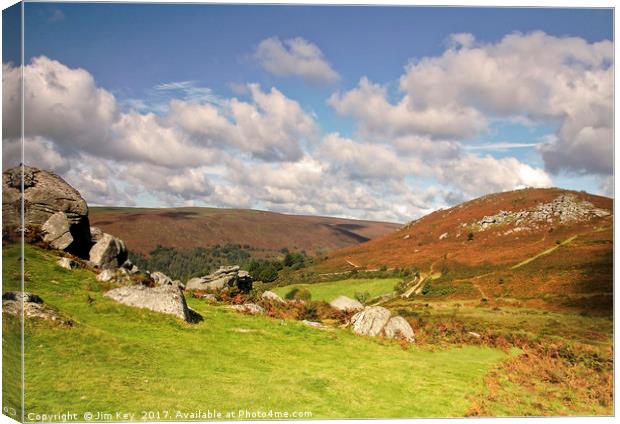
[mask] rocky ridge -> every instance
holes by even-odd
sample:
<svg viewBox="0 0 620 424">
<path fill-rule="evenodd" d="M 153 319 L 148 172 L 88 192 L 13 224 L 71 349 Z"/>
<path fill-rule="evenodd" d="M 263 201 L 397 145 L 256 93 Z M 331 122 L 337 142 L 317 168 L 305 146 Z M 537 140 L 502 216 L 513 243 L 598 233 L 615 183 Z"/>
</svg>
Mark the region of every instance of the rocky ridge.
<svg viewBox="0 0 620 424">
<path fill-rule="evenodd" d="M 478 231 L 485 231 L 499 226 L 511 224 L 515 227 L 510 232 L 526 231 L 537 229 L 542 225 L 555 223 L 562 224 L 567 224 L 588 221 L 596 217 L 602 217 L 610 215 L 610 211 L 596 207 L 588 201 L 582 200 L 571 194 L 563 194 L 552 201 L 547 203 L 541 203 L 534 207 L 526 210 L 516 211 L 507 211 L 503 210 L 492 216 L 486 216 L 479 220 L 469 224 L 465 223 L 462 226 L 467 229 Z"/>
</svg>

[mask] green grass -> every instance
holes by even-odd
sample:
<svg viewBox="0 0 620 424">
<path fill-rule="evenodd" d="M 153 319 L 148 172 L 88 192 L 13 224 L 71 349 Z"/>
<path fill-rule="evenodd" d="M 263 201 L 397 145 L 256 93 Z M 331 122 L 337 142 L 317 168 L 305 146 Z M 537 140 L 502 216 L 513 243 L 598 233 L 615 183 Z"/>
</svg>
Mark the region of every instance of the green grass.
<svg viewBox="0 0 620 424">
<path fill-rule="evenodd" d="M 574 341 L 595 346 L 609 346 L 612 340 L 613 328 L 613 317 L 584 316 L 579 314 L 549 311 L 531 308 L 505 306 L 497 307 L 483 307 L 478 301 L 438 301 L 426 299 L 422 301 L 406 301 L 399 298 L 389 302 L 387 306 L 403 315 L 413 316 L 426 321 L 435 322 L 450 320 L 458 321 L 464 324 L 468 330 L 476 332 L 490 331 L 507 335 L 521 335 L 531 339 L 544 338 L 570 342 Z"/>
<path fill-rule="evenodd" d="M 9 320 L 3 319 L 2 344 L 2 354 L 3 368 L 2 375 L 3 397 L 3 403 L 2 407 L 6 408 L 5 414 L 17 419 L 21 417 L 21 397 L 22 393 L 21 364 L 21 324 L 20 319 L 15 319 Z M 10 290 L 19 290 L 21 285 L 20 272 L 20 264 L 17 260 L 12 263 L 4 263 L 2 269 L 3 292 Z M 15 252 L 19 251 L 19 246 L 12 246 L 11 249 Z"/>
<path fill-rule="evenodd" d="M 37 293 L 49 304 L 76 323 L 71 329 L 42 322 L 27 322 L 25 338 L 25 414 L 69 411 L 81 414 L 85 411 L 132 412 L 139 421 L 141 411 L 160 411 L 160 419 L 178 419 L 176 412 L 215 409 L 219 411 L 310 411 L 313 418 L 362 417 L 417 417 L 462 416 L 470 404 L 469 396 L 484 390 L 483 376 L 508 355 L 496 349 L 469 346 L 433 352 L 416 347 L 405 350 L 395 343 L 355 336 L 346 330 L 323 331 L 305 326 L 298 322 L 246 316 L 192 299 L 187 302 L 205 318 L 201 323 L 190 325 L 172 317 L 121 305 L 102 296 L 103 287 L 85 270 L 69 271 L 56 267 L 52 253 L 26 246 L 27 290 Z M 3 254 L 5 268 L 19 261 L 19 251 L 13 248 L 5 248 Z M 17 325 L 14 320 L 5 319 L 5 326 Z"/>
<path fill-rule="evenodd" d="M 357 292 L 368 292 L 371 299 L 382 295 L 392 293 L 396 284 L 402 280 L 398 278 L 383 278 L 381 279 L 351 279 L 311 284 L 296 284 L 274 288 L 273 291 L 283 297 L 294 288 L 305 289 L 309 290 L 312 295 L 312 300 L 323 300 L 329 302 L 341 295 L 353 298 Z"/>
</svg>

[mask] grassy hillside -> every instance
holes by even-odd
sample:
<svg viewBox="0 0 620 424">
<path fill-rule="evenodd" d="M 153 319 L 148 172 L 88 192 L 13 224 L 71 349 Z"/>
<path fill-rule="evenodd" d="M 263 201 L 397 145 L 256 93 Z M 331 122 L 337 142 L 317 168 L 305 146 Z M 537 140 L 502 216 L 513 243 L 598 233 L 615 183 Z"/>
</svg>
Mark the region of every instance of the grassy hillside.
<svg viewBox="0 0 620 424">
<path fill-rule="evenodd" d="M 322 217 L 290 215 L 264 211 L 239 209 L 185 208 L 163 209 L 91 207 L 89 213 L 91 225 L 96 226 L 123 239 L 132 251 L 148 254 L 158 245 L 185 249 L 218 245 L 236 244 L 262 251 L 264 255 L 272 254 L 286 248 L 292 251 L 306 251 L 310 254 L 314 254 L 318 251 L 331 250 L 361 243 L 396 230 L 401 224 Z"/>
<path fill-rule="evenodd" d="M 329 302 L 341 295 L 346 296 L 351 298 L 355 298 L 356 293 L 368 293 L 368 299 L 372 299 L 379 296 L 392 293 L 395 285 L 402 280 L 398 278 L 385 278 L 381 279 L 352 279 L 310 284 L 296 284 L 274 288 L 273 291 L 283 297 L 288 293 L 295 288 L 302 289 L 307 289 L 312 294 L 312 300 L 323 300 Z"/>
<path fill-rule="evenodd" d="M 485 393 L 484 376 L 508 356 L 500 350 L 481 346 L 450 347 L 437 351 L 416 347 L 405 350 L 396 343 L 354 336 L 346 330 L 325 331 L 307 327 L 297 322 L 245 316 L 190 298 L 188 304 L 205 318 L 201 323 L 190 325 L 171 317 L 121 305 L 101 296 L 105 286 L 86 270 L 69 271 L 56 267 L 53 253 L 26 245 L 27 290 L 37 293 L 50 305 L 75 322 L 73 328 L 61 327 L 42 322 L 28 322 L 26 326 L 26 394 L 26 413 L 48 413 L 52 411 L 124 411 L 136 414 L 134 420 L 142 419 L 141 411 L 159 411 L 159 419 L 192 419 L 175 414 L 211 409 L 222 411 L 310 411 L 313 418 L 378 417 L 463 416 L 471 406 L 471 398 Z M 18 287 L 19 248 L 6 246 L 3 252 L 5 291 Z M 16 321 L 5 316 L 3 323 L 5 332 L 15 329 Z M 4 384 L 5 400 L 15 399 L 10 385 Z"/>
</svg>

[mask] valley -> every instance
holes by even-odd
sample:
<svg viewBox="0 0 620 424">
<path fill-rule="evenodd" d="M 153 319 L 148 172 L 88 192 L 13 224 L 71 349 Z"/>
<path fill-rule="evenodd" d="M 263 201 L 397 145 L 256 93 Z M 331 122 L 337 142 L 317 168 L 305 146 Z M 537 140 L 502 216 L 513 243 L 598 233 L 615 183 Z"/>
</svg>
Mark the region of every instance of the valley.
<svg viewBox="0 0 620 424">
<path fill-rule="evenodd" d="M 252 211 L 203 209 L 141 210 L 114 208 L 88 210 L 79 193 L 54 174 L 28 167 L 33 184 L 26 193 L 44 206 L 28 217 L 24 250 L 25 409 L 34 416 L 66 408 L 76 413 L 122 411 L 136 418 L 145 410 L 163 413 L 146 418 L 156 421 L 178 416 L 204 420 L 203 411 L 246 414 L 266 418 L 285 413 L 305 413 L 298 418 L 329 418 L 599 415 L 613 414 L 613 204 L 611 199 L 558 189 L 527 189 L 490 195 L 428 215 L 403 226 L 327 218 L 298 217 Z M 3 242 L 3 325 L 4 397 L 11 408 L 19 404 L 21 324 L 19 318 L 21 246 L 7 230 Z M 13 195 L 19 182 L 13 170 L 3 174 L 6 192 Z M 152 235 L 153 249 L 131 250 Z M 12 213 L 17 210 L 9 195 L 2 207 Z M 342 224 L 351 233 L 343 240 Z M 208 232 L 215 225 L 220 238 Z"/>
</svg>

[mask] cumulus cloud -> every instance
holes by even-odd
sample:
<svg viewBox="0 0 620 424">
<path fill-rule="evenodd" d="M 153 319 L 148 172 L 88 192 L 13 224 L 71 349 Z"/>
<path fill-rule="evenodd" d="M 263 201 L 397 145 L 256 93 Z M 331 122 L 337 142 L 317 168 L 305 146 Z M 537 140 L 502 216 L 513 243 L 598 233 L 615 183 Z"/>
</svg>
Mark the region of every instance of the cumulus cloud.
<svg viewBox="0 0 620 424">
<path fill-rule="evenodd" d="M 249 104 L 235 98 L 218 100 L 218 105 L 196 101 L 198 97 L 203 100 L 205 95 L 214 97 L 209 89 L 193 96 L 186 93 L 182 100 L 172 99 L 165 115 L 135 110 L 122 113 L 113 94 L 95 85 L 94 78 L 86 70 L 70 68 L 46 57 L 37 57 L 24 68 L 25 90 L 25 137 L 30 138 L 43 137 L 54 142 L 59 152 L 68 157 L 84 152 L 119 161 L 142 161 L 161 166 L 194 166 L 211 163 L 216 156 L 211 146 L 216 145 L 231 144 L 242 151 L 266 160 L 293 160 L 301 157 L 301 143 L 312 142 L 317 130 L 314 119 L 304 111 L 298 103 L 274 88 L 264 93 L 256 83 L 248 86 L 252 100 Z M 19 137 L 19 127 L 9 123 L 19 122 L 19 109 L 20 71 L 15 67 L 4 65 L 4 137 L 8 139 Z M 158 90 L 196 90 L 191 84 L 184 82 L 157 86 Z"/>
<path fill-rule="evenodd" d="M 302 155 L 301 142 L 311 143 L 316 138 L 318 130 L 314 119 L 304 111 L 297 102 L 288 98 L 274 87 L 268 92 L 263 92 L 258 84 L 249 84 L 248 87 L 253 103 L 247 103 L 234 98 L 226 101 L 221 109 L 209 104 L 202 104 L 173 100 L 170 104 L 170 112 L 164 120 L 167 124 L 181 129 L 203 144 L 225 146 L 232 145 L 241 150 L 263 159 L 276 161 L 285 160 L 298 160 Z"/>
<path fill-rule="evenodd" d="M 104 144 L 100 141 L 108 139 L 110 126 L 118 118 L 115 97 L 105 90 L 97 87 L 91 74 L 82 69 L 70 69 L 61 63 L 42 56 L 33 59 L 31 63 L 24 67 L 24 81 L 25 137 L 33 137 L 42 136 L 55 141 L 64 153 L 69 153 L 76 148 L 76 144 L 94 151 L 101 149 Z M 4 95 L 3 122 L 7 122 L 3 129 L 5 138 L 14 138 L 19 136 L 19 127 L 8 124 L 20 121 L 20 68 L 3 64 L 3 89 L 9 93 Z"/>
<path fill-rule="evenodd" d="M 337 93 L 328 101 L 339 114 L 354 117 L 358 122 L 358 130 L 362 136 L 372 138 L 389 138 L 404 134 L 423 135 L 433 138 L 449 138 L 468 139 L 488 129 L 489 123 L 497 119 L 526 120 L 533 124 L 539 123 L 558 122 L 557 143 L 543 145 L 539 148 L 548 170 L 554 174 L 562 171 L 607 175 L 612 172 L 613 120 L 613 44 L 609 41 L 590 43 L 577 37 L 553 37 L 538 31 L 529 34 L 511 33 L 496 43 L 477 43 L 472 34 L 456 34 L 450 37 L 448 48 L 442 55 L 414 60 L 407 67 L 399 82 L 399 99 L 394 103 L 390 102 L 385 88 L 362 78 L 357 87 L 345 93 Z"/>
<path fill-rule="evenodd" d="M 327 101 L 338 114 L 354 118 L 355 134 L 323 133 L 314 117 L 299 103 L 276 88 L 253 84 L 235 85 L 233 97 L 223 97 L 191 80 L 157 85 L 146 98 L 120 102 L 110 92 L 98 86 L 89 72 L 43 57 L 36 58 L 23 69 L 26 80 L 26 162 L 57 172 L 75 185 L 92 204 L 132 205 L 146 198 L 160 206 L 199 205 L 256 208 L 291 213 L 327 215 L 404 222 L 441 207 L 488 193 L 529 186 L 545 187 L 553 184 L 550 172 L 595 173 L 603 188 L 610 191 L 612 119 L 611 114 L 611 59 L 608 43 L 588 43 L 580 39 L 557 38 L 538 33 L 510 35 L 496 43 L 479 43 L 470 33 L 450 36 L 442 55 L 415 60 L 406 66 L 396 93 L 363 77 L 352 90 L 334 93 Z M 285 62 L 280 75 L 295 75 L 314 83 L 332 81 L 337 77 L 316 46 L 302 39 L 286 40 L 268 39 L 262 48 L 276 52 L 268 63 Z M 6 63 L 3 67 L 4 167 L 19 163 L 21 150 L 17 117 L 20 69 Z M 534 143 L 497 143 L 470 145 L 466 140 L 484 133 L 495 120 L 507 120 L 530 126 L 552 122 L 559 126 L 556 133 Z M 510 149 L 515 146 L 531 148 L 543 157 L 545 170 L 513 157 L 484 156 L 484 149 Z M 303 74 L 285 70 L 295 59 L 304 63 Z"/>
<path fill-rule="evenodd" d="M 337 133 L 327 134 L 323 141 L 320 154 L 335 172 L 342 172 L 353 179 L 370 179 L 377 178 L 381 179 L 402 178 L 410 172 L 407 162 L 398 157 L 395 151 L 388 146 L 369 143 L 359 143 L 347 138 L 343 138 Z"/>
<path fill-rule="evenodd" d="M 531 166 L 511 157 L 498 159 L 489 155 L 481 157 L 476 155 L 466 154 L 458 159 L 444 163 L 437 169 L 439 180 L 456 188 L 469 198 L 476 197 L 490 193 L 529 187 L 552 187 L 552 180 L 544 170 Z"/>
<path fill-rule="evenodd" d="M 457 104 L 465 108 L 473 108 L 486 115 L 500 117 L 523 117 L 535 122 L 558 121 L 557 143 L 544 145 L 541 150 L 547 169 L 556 174 L 562 170 L 580 173 L 610 174 L 612 170 L 613 86 L 613 44 L 609 41 L 590 43 L 577 37 L 553 37 L 540 32 L 527 34 L 512 34 L 493 44 L 474 44 L 472 36 L 468 42 L 462 42 L 444 52 L 441 56 L 422 59 L 409 65 L 400 80 L 400 87 L 414 108 L 432 109 L 444 107 L 448 104 Z"/>
<path fill-rule="evenodd" d="M 317 133 L 316 122 L 299 105 L 275 88 L 264 92 L 258 84 L 249 84 L 250 102 L 233 99 L 221 99 L 208 90 L 197 90 L 192 82 L 169 83 L 157 86 L 156 90 L 178 93 L 180 99 L 171 99 L 163 115 L 132 108 L 124 113 L 113 94 L 97 86 L 91 74 L 82 69 L 70 68 L 59 62 L 45 57 L 38 57 L 24 67 L 26 120 L 24 145 L 26 163 L 57 172 L 80 187 L 91 202 L 131 204 L 137 192 L 149 193 L 168 205 L 197 199 L 203 202 L 216 192 L 210 179 L 222 174 L 216 167 L 225 166 L 232 156 L 263 161 L 293 161 L 303 157 L 302 146 L 316 142 Z M 20 83 L 21 69 L 4 63 L 3 122 L 3 168 L 14 166 L 21 162 L 22 145 L 19 138 Z"/>
<path fill-rule="evenodd" d="M 389 102 L 386 88 L 373 83 L 363 76 L 356 88 L 345 93 L 336 92 L 329 98 L 328 102 L 340 115 L 353 117 L 357 120 L 360 133 L 365 138 L 387 139 L 411 134 L 422 135 L 433 138 L 470 137 L 478 133 L 487 126 L 487 118 L 473 107 L 463 107 L 456 103 L 448 103 L 432 108 L 414 108 L 409 95 L 405 95 L 395 105 Z"/>
<path fill-rule="evenodd" d="M 339 79 L 338 74 L 325 59 L 320 49 L 314 44 L 300 37 L 285 40 L 282 42 L 278 37 L 271 37 L 260 42 L 253 56 L 263 68 L 268 72 L 278 76 L 298 76 L 310 84 L 321 85 L 333 83 Z"/>
</svg>

